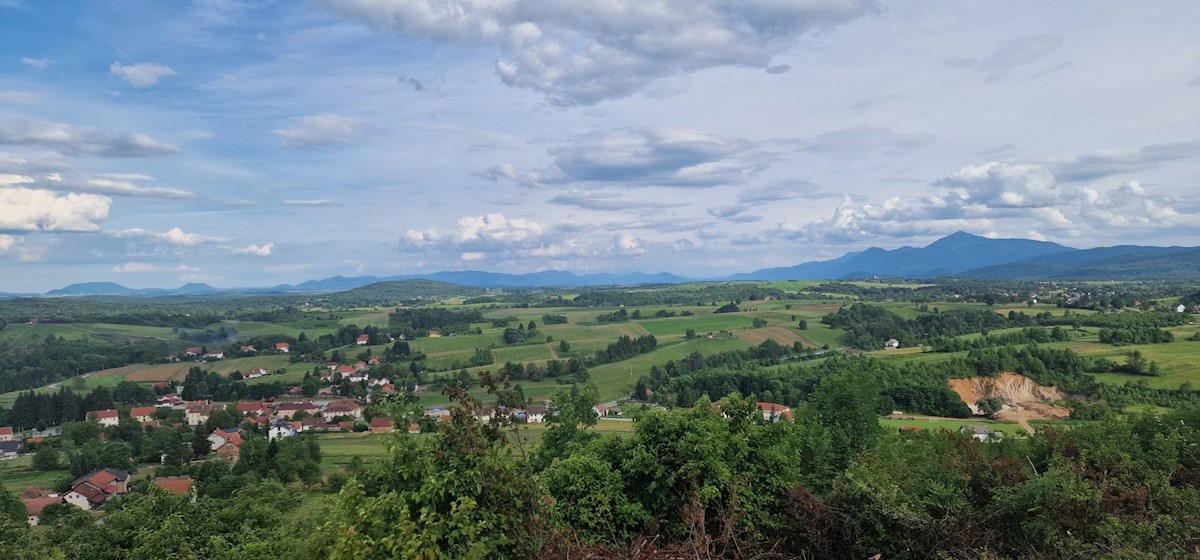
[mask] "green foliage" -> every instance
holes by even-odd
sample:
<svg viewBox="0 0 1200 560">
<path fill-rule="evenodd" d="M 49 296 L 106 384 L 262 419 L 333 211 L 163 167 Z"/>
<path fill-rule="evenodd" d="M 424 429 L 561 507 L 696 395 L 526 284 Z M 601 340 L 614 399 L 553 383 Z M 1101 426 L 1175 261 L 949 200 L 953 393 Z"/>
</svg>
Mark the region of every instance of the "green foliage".
<svg viewBox="0 0 1200 560">
<path fill-rule="evenodd" d="M 737 304 L 733 302 L 731 302 L 717 308 L 713 313 L 732 313 L 742 311 Z"/>
</svg>

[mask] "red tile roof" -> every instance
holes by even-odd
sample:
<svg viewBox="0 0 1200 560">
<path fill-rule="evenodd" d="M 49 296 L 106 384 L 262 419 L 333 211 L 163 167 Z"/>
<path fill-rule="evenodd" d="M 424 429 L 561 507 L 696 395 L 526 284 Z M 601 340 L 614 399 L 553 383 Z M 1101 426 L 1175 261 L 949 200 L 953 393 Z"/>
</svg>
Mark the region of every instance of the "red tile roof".
<svg viewBox="0 0 1200 560">
<path fill-rule="evenodd" d="M 193 482 L 190 476 L 167 477 L 159 477 L 154 479 L 153 483 L 157 486 L 169 491 L 173 494 L 178 495 L 186 495 L 192 486 Z"/>
<path fill-rule="evenodd" d="M 97 419 L 118 418 L 118 411 L 114 409 L 108 409 L 104 410 L 96 411 L 90 413 L 93 417 Z"/>
<path fill-rule="evenodd" d="M 41 498 L 23 499 L 23 500 L 28 516 L 39 516 L 47 505 L 61 502 L 63 498 L 57 497 L 53 498 L 49 497 L 39 497 Z"/>
<path fill-rule="evenodd" d="M 6 435 L 10 436 L 14 434 L 13 428 L 11 427 L 0 427 L 0 435 Z"/>
<path fill-rule="evenodd" d="M 375 417 L 370 422 L 370 428 L 394 428 L 394 423 L 391 418 L 382 417 Z"/>
<path fill-rule="evenodd" d="M 156 411 L 156 407 L 150 406 L 148 407 L 134 407 L 130 409 L 130 417 L 148 416 L 152 416 Z"/>
</svg>

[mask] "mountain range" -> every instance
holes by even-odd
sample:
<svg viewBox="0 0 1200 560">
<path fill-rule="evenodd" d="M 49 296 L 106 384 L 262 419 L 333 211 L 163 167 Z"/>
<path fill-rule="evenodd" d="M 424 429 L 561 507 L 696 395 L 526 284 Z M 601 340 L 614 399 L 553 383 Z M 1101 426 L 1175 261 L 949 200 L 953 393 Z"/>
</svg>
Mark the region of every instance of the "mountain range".
<svg viewBox="0 0 1200 560">
<path fill-rule="evenodd" d="M 686 278 L 669 273 L 589 274 L 581 275 L 565 271 L 546 271 L 523 274 L 513 274 L 479 271 L 450 271 L 427 274 L 380 277 L 334 277 L 300 283 L 256 288 L 218 289 L 205 284 L 186 284 L 176 289 L 133 289 L 109 282 L 75 284 L 43 294 L 50 297 L 107 295 L 124 296 L 198 295 L 222 292 L 264 293 L 303 293 L 343 291 L 378 283 L 419 279 L 479 288 L 586 287 L 613 285 L 667 284 L 706 280 L 833 280 L 881 277 L 919 279 L 946 277 L 1016 280 L 1129 280 L 1139 279 L 1200 280 L 1200 247 L 1158 247 L 1126 245 L 1088 249 L 1077 249 L 1051 242 L 1022 239 L 996 239 L 958 232 L 923 247 L 905 247 L 889 250 L 874 248 L 852 252 L 831 260 L 806 262 L 792 267 L 770 268 L 718 278 Z"/>
</svg>

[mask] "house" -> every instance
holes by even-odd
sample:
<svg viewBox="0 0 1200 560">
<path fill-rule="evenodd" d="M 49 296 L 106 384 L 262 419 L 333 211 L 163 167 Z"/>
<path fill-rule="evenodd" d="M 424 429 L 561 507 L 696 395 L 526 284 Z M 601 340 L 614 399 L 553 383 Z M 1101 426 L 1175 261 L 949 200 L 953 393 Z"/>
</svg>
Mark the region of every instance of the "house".
<svg viewBox="0 0 1200 560">
<path fill-rule="evenodd" d="M 361 371 L 366 369 L 367 368 L 367 364 L 361 360 L 358 360 L 353 366 L 354 370 L 357 371 Z"/>
<path fill-rule="evenodd" d="M 256 353 L 257 351 L 254 346 L 243 345 L 238 349 L 242 353 Z"/>
<path fill-rule="evenodd" d="M 793 414 L 787 406 L 781 404 L 765 402 L 756 402 L 755 405 L 762 415 L 764 420 L 772 423 L 780 421 L 781 419 L 794 420 Z"/>
<path fill-rule="evenodd" d="M 291 402 L 279 404 L 276 409 L 276 415 L 282 419 L 291 419 L 297 413 L 303 411 L 309 415 L 314 414 L 319 410 L 317 406 L 310 401 L 302 401 L 298 402 Z"/>
<path fill-rule="evenodd" d="M 250 370 L 244 375 L 244 379 L 253 379 L 269 375 L 269 371 L 264 368 L 255 368 Z"/>
<path fill-rule="evenodd" d="M 296 436 L 298 432 L 290 422 L 275 420 L 277 421 L 272 421 L 268 430 L 268 438 L 271 442 L 281 438 Z"/>
<path fill-rule="evenodd" d="M 215 430 L 209 437 L 209 441 L 214 443 L 213 448 L 217 454 L 217 458 L 231 463 L 236 464 L 240 457 L 240 445 L 244 442 L 239 428 L 233 428 L 228 430 Z"/>
<path fill-rule="evenodd" d="M 290 344 L 285 342 L 275 343 L 275 348 L 277 352 L 288 353 L 290 349 Z"/>
<path fill-rule="evenodd" d="M 212 432 L 207 438 L 209 441 L 213 450 L 217 450 L 231 441 L 235 439 L 237 440 L 239 445 L 241 442 L 240 429 L 236 428 L 231 428 L 233 429 L 225 430 L 219 429 Z M 233 438 L 236 433 L 237 437 Z"/>
<path fill-rule="evenodd" d="M 156 486 L 161 488 L 177 496 L 189 495 L 193 487 L 193 480 L 190 476 L 184 475 L 183 476 L 157 477 L 151 482 Z"/>
<path fill-rule="evenodd" d="M 368 365 L 371 366 L 376 366 L 381 364 L 382 363 L 379 357 L 373 357 L 368 360 Z"/>
<path fill-rule="evenodd" d="M 64 497 L 64 501 L 84 510 L 95 509 L 114 497 L 128 492 L 128 486 L 129 472 L 112 469 L 103 469 L 88 474 L 75 479 L 71 484 L 71 489 Z"/>
<path fill-rule="evenodd" d="M 888 340 L 885 344 L 884 349 L 889 350 L 896 349 L 900 347 L 900 341 L 893 338 Z"/>
<path fill-rule="evenodd" d="M 19 454 L 21 447 L 21 443 L 17 441 L 6 441 L 4 442 L 0 442 L 0 458 L 10 458 L 15 457 Z"/>
<path fill-rule="evenodd" d="M 434 338 L 441 337 L 441 332 L 437 329 L 432 329 L 428 331 L 428 335 L 430 338 Z"/>
<path fill-rule="evenodd" d="M 971 435 L 972 438 L 978 441 L 996 441 L 1004 438 L 1003 432 L 993 431 L 985 425 L 974 424 L 960 426 L 959 433 Z"/>
<path fill-rule="evenodd" d="M 195 426 L 203 424 L 207 422 L 211 414 L 216 408 L 207 401 L 194 401 L 186 403 L 185 414 L 186 421 L 189 426 Z"/>
<path fill-rule="evenodd" d="M 329 426 L 324 417 L 320 416 L 315 416 L 313 417 L 307 418 L 301 421 L 301 431 L 325 431 Z"/>
<path fill-rule="evenodd" d="M 356 420 L 363 420 L 363 415 L 362 410 L 358 403 L 352 400 L 339 400 L 329 404 L 320 412 L 326 421 L 332 422 L 335 418 L 343 416 L 348 416 L 352 417 Z"/>
<path fill-rule="evenodd" d="M 62 502 L 63 498 L 54 493 L 53 495 L 31 498 L 21 498 L 25 506 L 27 515 L 27 521 L 30 526 L 37 526 L 43 510 L 48 505 Z"/>
<path fill-rule="evenodd" d="M 0 427 L 0 442 L 6 442 L 14 440 L 14 431 L 12 427 Z"/>
<path fill-rule="evenodd" d="M 96 421 L 102 426 L 110 427 L 119 425 L 119 418 L 118 411 L 114 409 L 105 409 L 107 410 L 94 411 L 88 413 L 88 418 Z"/>
<path fill-rule="evenodd" d="M 1187 309 L 1185 305 L 1183 304 L 1179 304 L 1174 310 L 1178 313 L 1184 313 Z"/>
<path fill-rule="evenodd" d="M 356 341 L 356 345 L 363 346 L 367 344 L 369 340 L 369 336 L 365 334 L 357 337 Z"/>
<path fill-rule="evenodd" d="M 413 435 L 420 434 L 422 430 L 421 429 L 420 425 L 416 424 L 410 424 L 407 429 L 407 433 Z"/>
<path fill-rule="evenodd" d="M 203 352 L 202 348 L 196 347 L 190 347 L 185 349 L 185 356 L 198 356 Z"/>
<path fill-rule="evenodd" d="M 269 410 L 265 404 L 261 402 L 251 402 L 247 403 L 241 402 L 236 404 L 236 410 L 240 416 L 256 416 L 268 414 Z"/>
<path fill-rule="evenodd" d="M 223 351 L 216 351 L 212 352 L 205 353 L 203 357 L 209 360 L 217 360 L 224 359 L 224 355 Z"/>
<path fill-rule="evenodd" d="M 360 383 L 369 380 L 369 372 L 356 370 L 352 373 L 345 377 L 352 383 Z"/>
<path fill-rule="evenodd" d="M 139 422 L 149 422 L 153 420 L 153 416 L 157 408 L 152 406 L 148 406 L 144 407 L 132 407 L 130 410 L 130 417 Z"/>
<path fill-rule="evenodd" d="M 425 409 L 424 414 L 425 417 L 437 420 L 441 420 L 450 416 L 451 412 L 447 409 L 442 407 L 433 407 Z"/>
<path fill-rule="evenodd" d="M 156 398 L 157 406 L 166 407 L 171 407 L 179 405 L 185 402 L 175 393 L 167 393 Z"/>
<path fill-rule="evenodd" d="M 394 423 L 390 418 L 384 417 L 375 417 L 370 422 L 370 429 L 371 433 L 379 434 L 382 433 L 392 433 L 394 430 Z"/>
<path fill-rule="evenodd" d="M 546 409 L 543 407 L 529 407 L 525 410 L 520 412 L 518 416 L 524 418 L 527 423 L 542 423 L 545 421 Z"/>
<path fill-rule="evenodd" d="M 618 408 L 603 404 L 598 404 L 591 409 L 600 417 L 613 416 L 622 416 L 622 411 Z"/>
<path fill-rule="evenodd" d="M 342 378 L 347 378 L 355 373 L 355 369 L 351 366 L 347 365 L 340 365 L 335 369 L 336 373 L 340 374 Z"/>
</svg>

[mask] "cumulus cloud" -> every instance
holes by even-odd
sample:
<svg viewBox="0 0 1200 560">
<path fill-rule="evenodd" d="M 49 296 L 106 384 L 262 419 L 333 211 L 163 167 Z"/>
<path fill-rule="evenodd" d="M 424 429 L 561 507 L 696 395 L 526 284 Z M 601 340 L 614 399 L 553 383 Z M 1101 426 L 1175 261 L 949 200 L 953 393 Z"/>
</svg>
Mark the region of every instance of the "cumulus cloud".
<svg viewBox="0 0 1200 560">
<path fill-rule="evenodd" d="M 15 237 L 8 235 L 0 234 L 0 254 L 4 254 L 10 250 L 16 245 L 17 241 Z"/>
<path fill-rule="evenodd" d="M 987 207 L 1028 208 L 1051 205 L 1062 201 L 1067 193 L 1058 188 L 1057 179 L 1051 171 L 1040 165 L 999 162 L 993 162 L 982 165 L 966 166 L 952 174 L 937 180 L 934 184 L 950 190 L 962 205 L 983 205 Z"/>
<path fill-rule="evenodd" d="M 776 156 L 757 143 L 744 139 L 724 137 L 694 130 L 659 128 L 620 129 L 583 134 L 570 139 L 569 143 L 549 149 L 554 164 L 544 169 L 522 171 L 508 164 L 491 168 L 479 175 L 490 180 L 505 180 L 531 187 L 571 184 L 583 187 L 594 187 L 616 185 L 643 187 L 708 187 L 741 183 L 765 168 Z"/>
<path fill-rule="evenodd" d="M 159 270 L 158 266 L 149 263 L 141 262 L 127 262 L 113 267 L 111 271 L 112 273 L 140 273 L 151 272 Z"/>
<path fill-rule="evenodd" d="M 642 246 L 644 242 L 633 234 L 627 233 L 617 235 L 614 239 L 614 247 L 617 252 L 625 255 L 638 256 L 644 254 L 645 250 Z"/>
<path fill-rule="evenodd" d="M 365 132 L 367 127 L 364 123 L 345 116 L 334 114 L 321 114 L 312 116 L 296 117 L 291 120 L 295 126 L 274 131 L 275 135 L 283 139 L 285 146 L 294 149 L 307 149 L 325 146 L 351 143 L 359 139 Z"/>
<path fill-rule="evenodd" d="M 177 75 L 175 71 L 170 67 L 158 64 L 144 63 L 135 64 L 127 66 L 115 61 L 108 67 L 112 74 L 125 80 L 133 87 L 138 89 L 152 86 L 158 83 L 160 79 Z"/>
<path fill-rule="evenodd" d="M 562 221 L 549 225 L 525 218 L 508 217 L 499 212 L 477 216 L 465 216 L 457 219 L 455 228 L 451 230 L 407 230 L 401 237 L 400 244 L 401 250 L 411 252 L 442 252 L 459 255 L 460 260 L 480 260 L 484 258 L 560 258 L 568 256 L 586 256 L 599 251 L 600 238 L 592 235 L 592 226 L 587 226 L 587 231 L 581 231 L 577 225 L 569 221 Z"/>
<path fill-rule="evenodd" d="M 97 195 L 72 193 L 62 196 L 52 191 L 9 186 L 0 188 L 0 231 L 99 232 L 103 220 L 107 219 L 111 206 L 111 199 Z M 0 175 L 0 185 L 5 180 Z M 5 184 L 16 184 L 10 181 Z"/>
<path fill-rule="evenodd" d="M 599 3 L 591 0 L 513 0 L 502 2 L 470 0 L 324 0 L 329 5 L 376 28 L 411 37 L 450 43 L 499 46 L 505 55 L 496 65 L 496 71 L 503 83 L 544 93 L 551 102 L 561 105 L 589 105 L 634 94 L 658 79 L 720 66 L 744 66 L 781 71 L 782 65 L 772 65 L 772 58 L 796 45 L 802 36 L 828 29 L 876 11 L 876 0 L 809 0 L 802 2 L 783 2 L 776 0 L 743 0 L 734 4 L 723 0 L 613 0 Z"/>
<path fill-rule="evenodd" d="M 176 247 L 193 247 L 201 245 L 221 243 L 231 241 L 233 238 L 212 236 L 184 232 L 180 227 L 174 227 L 166 232 L 160 233 L 138 228 L 123 230 L 111 234 L 118 238 L 136 238 L 152 240 Z"/>
<path fill-rule="evenodd" d="M 231 249 L 230 253 L 234 255 L 242 255 L 266 257 L 272 254 L 274 247 L 274 242 L 268 242 L 261 245 L 257 245 L 251 244 L 244 247 Z"/>
<path fill-rule="evenodd" d="M 34 145 L 54 149 L 70 155 L 84 155 L 106 157 L 147 157 L 176 154 L 181 151 L 177 146 L 159 142 L 144 133 L 130 133 L 110 134 L 90 128 L 73 127 L 67 124 L 25 119 L 0 118 L 0 145 Z"/>
</svg>

